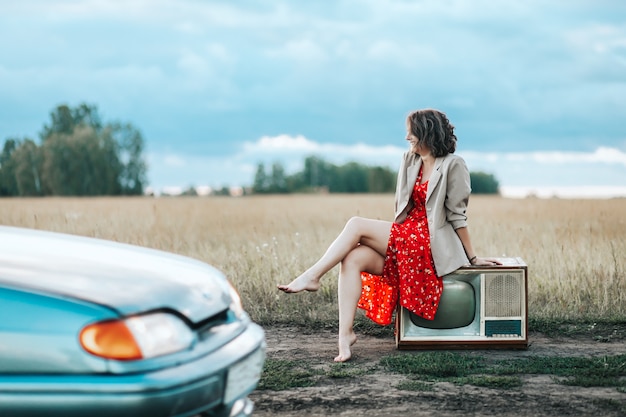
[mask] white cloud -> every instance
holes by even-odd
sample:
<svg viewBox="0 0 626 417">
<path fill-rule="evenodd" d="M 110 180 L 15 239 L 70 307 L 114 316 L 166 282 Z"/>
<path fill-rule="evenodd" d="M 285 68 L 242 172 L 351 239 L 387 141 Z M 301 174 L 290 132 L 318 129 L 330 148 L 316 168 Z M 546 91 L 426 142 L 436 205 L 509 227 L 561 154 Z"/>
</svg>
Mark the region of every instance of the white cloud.
<svg viewBox="0 0 626 417">
<path fill-rule="evenodd" d="M 255 165 L 247 161 L 243 161 L 235 155 L 227 157 L 220 157 L 205 155 L 164 152 L 150 152 L 147 156 L 147 161 L 149 168 L 149 184 L 151 188 L 157 191 L 165 189 L 184 188 L 191 186 L 209 186 L 215 188 L 220 188 L 225 185 L 247 185 L 252 183 Z"/>
<path fill-rule="evenodd" d="M 78 1 L 72 0 L 25 0 L 16 2 L 0 2 L 0 13 L 27 14 L 47 16 L 53 20 L 66 21 L 93 19 L 140 20 L 166 19 L 177 18 L 181 16 L 195 16 L 199 19 L 198 12 L 208 9 L 203 3 L 171 0 L 82 0 Z M 219 6 L 212 6 L 212 10 L 219 9 Z"/>
<path fill-rule="evenodd" d="M 301 152 L 317 152 L 320 148 L 319 144 L 301 135 L 293 136 L 284 134 L 272 137 L 268 136 L 261 137 L 257 142 L 245 142 L 243 146 L 244 152 L 248 153 L 257 152 L 267 153 L 288 152 L 296 151 Z"/>
<path fill-rule="evenodd" d="M 522 153 L 518 152 L 502 153 L 485 153 L 469 151 L 463 154 L 469 159 L 478 161 L 482 159 L 491 163 L 500 162 L 532 162 L 544 165 L 547 164 L 575 164 L 579 163 L 584 164 L 596 163 L 611 164 L 620 164 L 626 166 L 626 153 L 616 148 L 604 147 L 601 146 L 592 152 L 556 151 L 546 151 L 526 152 Z"/>
<path fill-rule="evenodd" d="M 302 156 L 306 156 L 312 154 L 318 154 L 332 161 L 342 162 L 357 161 L 365 161 L 370 162 L 374 161 L 378 158 L 383 165 L 391 158 L 399 159 L 406 148 L 389 145 L 377 146 L 360 143 L 352 144 L 322 143 L 311 140 L 301 135 L 293 136 L 284 134 L 272 137 L 266 135 L 255 142 L 246 142 L 243 147 L 243 151 L 244 155 L 256 155 L 260 154 L 271 155 L 275 157 L 298 154 Z"/>
<path fill-rule="evenodd" d="M 409 41 L 402 39 L 395 41 L 384 39 L 382 40 L 377 40 L 367 47 L 365 57 L 372 62 L 376 61 L 379 65 L 390 66 L 396 66 L 401 65 L 405 68 L 410 69 L 416 69 L 423 68 L 426 62 L 430 68 L 439 66 L 442 62 L 440 52 L 427 43 L 422 43 L 415 41 Z"/>
<path fill-rule="evenodd" d="M 325 48 L 321 46 L 316 42 L 309 39 L 297 39 L 289 41 L 277 48 L 268 49 L 266 53 L 269 58 L 285 58 L 308 63 L 319 65 L 328 59 L 328 56 Z"/>
<path fill-rule="evenodd" d="M 623 52 L 623 48 L 626 47 L 626 29 L 621 26 L 615 26 L 608 24 L 594 24 L 573 30 L 566 33 L 566 38 L 572 47 L 576 48 L 580 53 L 591 52 L 598 54 L 610 54 Z"/>
<path fill-rule="evenodd" d="M 205 76 L 211 73 L 211 67 L 208 62 L 206 58 L 188 49 L 184 49 L 186 50 L 181 51 L 179 59 L 177 64 L 180 69 L 187 72 L 191 73 L 193 75 L 203 75 Z"/>
<path fill-rule="evenodd" d="M 185 158 L 178 155 L 170 154 L 163 156 L 162 160 L 165 166 L 170 167 L 182 167 L 186 165 L 186 161 Z"/>
<path fill-rule="evenodd" d="M 575 152 L 533 152 L 528 154 L 531 160 L 541 163 L 596 163 L 621 164 L 626 166 L 626 153 L 614 148 L 600 147 L 591 153 Z"/>
<path fill-rule="evenodd" d="M 549 194 L 560 195 L 564 197 L 579 193 L 590 196 L 600 194 L 612 196 L 617 192 L 626 188 L 626 153 L 618 149 L 612 148 L 600 147 L 592 152 L 573 152 L 565 151 L 513 153 L 495 153 L 465 152 L 461 155 L 465 157 L 471 171 L 482 171 L 493 174 L 507 194 Z"/>
<path fill-rule="evenodd" d="M 598 199 L 617 198 L 626 197 L 626 186 L 571 186 L 567 187 L 561 186 L 504 186 L 500 188 L 501 196 L 511 198 L 523 198 L 531 196 L 542 198 L 579 198 Z"/>
</svg>

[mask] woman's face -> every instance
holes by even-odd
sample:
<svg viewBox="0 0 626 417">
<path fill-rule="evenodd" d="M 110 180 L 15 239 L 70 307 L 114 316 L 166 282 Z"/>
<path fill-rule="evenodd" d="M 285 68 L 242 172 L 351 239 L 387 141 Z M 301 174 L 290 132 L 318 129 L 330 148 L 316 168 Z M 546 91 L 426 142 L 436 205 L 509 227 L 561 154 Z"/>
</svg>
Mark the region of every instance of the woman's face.
<svg viewBox="0 0 626 417">
<path fill-rule="evenodd" d="M 412 152 L 417 153 L 419 154 L 423 147 L 421 144 L 419 139 L 412 133 L 409 125 L 407 125 L 407 133 L 406 140 L 409 142 L 410 146 Z"/>
</svg>

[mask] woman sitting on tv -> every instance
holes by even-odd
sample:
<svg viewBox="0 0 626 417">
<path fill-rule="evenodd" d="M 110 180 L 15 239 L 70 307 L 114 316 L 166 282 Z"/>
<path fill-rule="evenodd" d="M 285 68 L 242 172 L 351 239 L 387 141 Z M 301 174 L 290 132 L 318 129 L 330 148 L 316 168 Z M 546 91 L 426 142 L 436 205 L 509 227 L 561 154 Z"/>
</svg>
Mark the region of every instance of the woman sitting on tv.
<svg viewBox="0 0 626 417">
<path fill-rule="evenodd" d="M 467 225 L 466 210 L 471 190 L 469 172 L 463 158 L 454 155 L 457 140 L 453 126 L 444 113 L 431 109 L 413 111 L 407 118 L 407 138 L 411 148 L 404 154 L 398 174 L 395 198 L 395 222 L 355 217 L 349 219 L 342 231 L 319 260 L 288 285 L 278 285 L 279 289 L 287 293 L 319 290 L 321 277 L 336 265 L 341 262 L 338 286 L 339 320 L 338 353 L 335 362 L 345 362 L 351 358 L 351 347 L 357 340 L 353 327 L 357 307 L 364 309 L 368 318 L 381 325 L 390 325 L 397 303 L 425 319 L 433 320 L 438 307 L 443 288 L 442 277 L 469 263 L 473 265 L 494 265 L 499 263 L 496 259 L 478 257 L 472 247 Z"/>
</svg>

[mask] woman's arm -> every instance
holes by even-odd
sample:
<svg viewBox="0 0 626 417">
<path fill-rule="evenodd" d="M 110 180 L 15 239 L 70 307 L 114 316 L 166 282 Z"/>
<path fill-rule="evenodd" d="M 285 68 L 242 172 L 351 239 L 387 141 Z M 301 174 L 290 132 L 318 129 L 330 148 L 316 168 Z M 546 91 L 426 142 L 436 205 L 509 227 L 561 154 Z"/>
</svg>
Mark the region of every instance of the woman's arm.
<svg viewBox="0 0 626 417">
<path fill-rule="evenodd" d="M 472 265 L 501 265 L 501 262 L 493 258 L 481 258 L 476 255 L 472 246 L 470 237 L 469 232 L 467 227 L 460 227 L 455 230 L 465 250 L 465 252 Z"/>
</svg>

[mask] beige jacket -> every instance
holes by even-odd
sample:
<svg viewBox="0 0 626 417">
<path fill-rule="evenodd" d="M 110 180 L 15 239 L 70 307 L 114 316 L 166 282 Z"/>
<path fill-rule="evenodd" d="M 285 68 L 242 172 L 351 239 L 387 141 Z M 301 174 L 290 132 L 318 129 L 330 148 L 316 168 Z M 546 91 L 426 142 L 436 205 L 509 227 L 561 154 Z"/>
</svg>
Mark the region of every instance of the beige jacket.
<svg viewBox="0 0 626 417">
<path fill-rule="evenodd" d="M 466 211 L 471 189 L 469 172 L 464 160 L 458 156 L 451 153 L 443 157 L 436 158 L 435 165 L 428 184 L 426 202 L 427 217 L 431 243 L 431 249 L 436 271 L 438 276 L 443 276 L 454 271 L 468 262 L 467 256 L 455 229 L 467 226 L 467 220 Z M 402 223 L 406 218 L 409 211 L 413 206 L 411 198 L 412 191 L 422 163 L 420 156 L 408 150 L 404 155 L 398 175 L 395 200 L 395 223 Z"/>
</svg>

